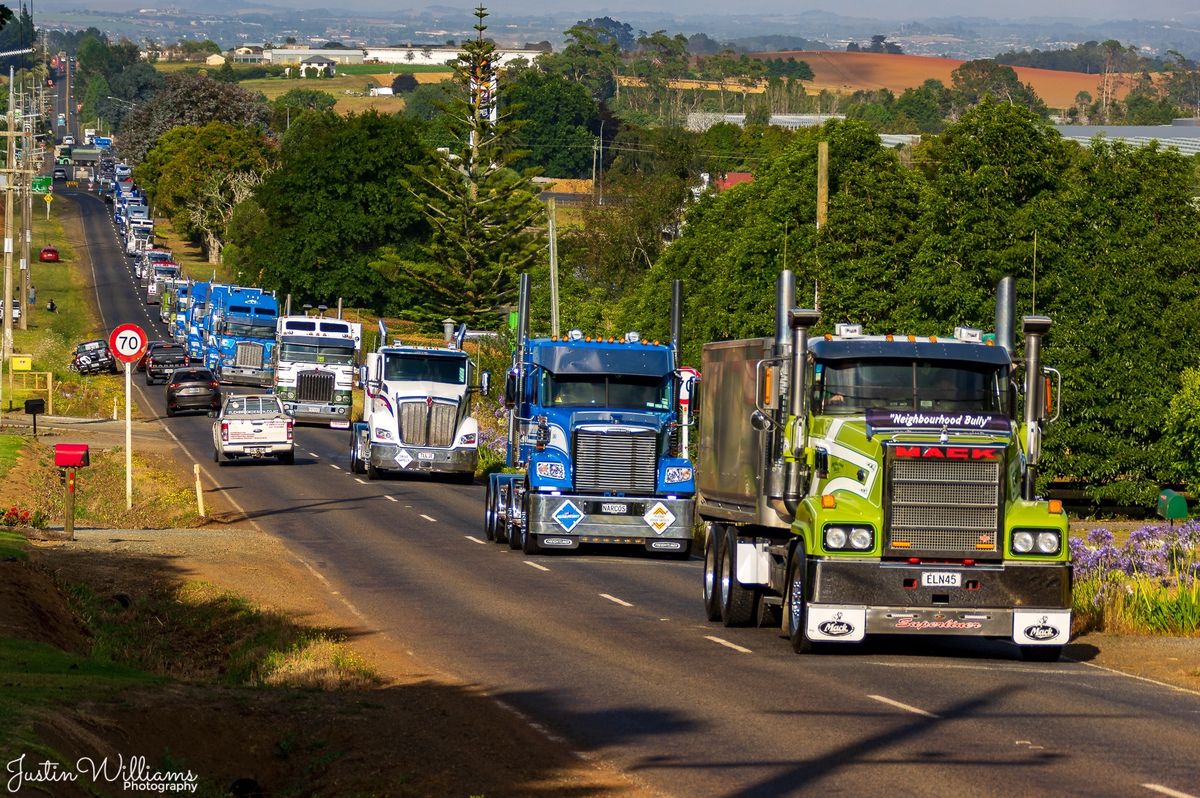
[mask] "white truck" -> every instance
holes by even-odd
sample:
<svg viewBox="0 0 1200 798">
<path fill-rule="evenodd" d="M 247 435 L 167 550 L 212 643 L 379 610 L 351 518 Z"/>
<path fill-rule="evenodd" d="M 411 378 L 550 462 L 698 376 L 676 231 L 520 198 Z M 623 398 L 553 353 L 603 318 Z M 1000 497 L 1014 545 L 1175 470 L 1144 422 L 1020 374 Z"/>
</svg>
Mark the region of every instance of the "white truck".
<svg viewBox="0 0 1200 798">
<path fill-rule="evenodd" d="M 213 422 L 212 431 L 214 449 L 213 460 L 222 466 L 233 460 L 247 458 L 258 459 L 273 456 L 281 463 L 294 464 L 294 448 L 293 419 L 276 396 L 269 394 L 244 394 L 229 396 Z"/>
<path fill-rule="evenodd" d="M 481 373 L 478 387 L 474 378 L 476 367 L 461 347 L 465 327 L 448 347 L 431 347 L 400 344 L 386 345 L 386 331 L 381 324 L 380 345 L 376 352 L 367 354 L 359 379 L 364 391 L 363 420 L 352 426 L 351 467 L 355 473 L 366 473 L 369 479 L 376 479 L 384 472 L 431 472 L 453 474 L 465 482 L 473 482 L 478 460 L 478 422 L 471 414 L 470 395 L 479 390 L 487 391 L 490 375 Z"/>
<path fill-rule="evenodd" d="M 284 315 L 277 320 L 276 343 L 273 354 L 273 389 L 298 422 L 325 423 L 334 428 L 349 429 L 350 423 L 355 362 L 362 338 L 361 324 L 341 320 L 339 310 L 338 317 Z M 324 306 L 318 309 L 323 314 Z"/>
</svg>

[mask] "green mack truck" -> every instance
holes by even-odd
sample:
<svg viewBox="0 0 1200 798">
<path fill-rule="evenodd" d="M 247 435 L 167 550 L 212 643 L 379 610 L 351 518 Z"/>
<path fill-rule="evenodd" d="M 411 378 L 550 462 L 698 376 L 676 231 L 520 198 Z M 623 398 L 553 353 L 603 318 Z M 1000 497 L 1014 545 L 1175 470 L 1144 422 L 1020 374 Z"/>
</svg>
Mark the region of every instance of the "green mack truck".
<svg viewBox="0 0 1200 798">
<path fill-rule="evenodd" d="M 703 595 L 707 619 L 728 625 L 778 625 L 798 654 L 818 643 L 853 643 L 875 635 L 960 635 L 1011 639 L 1026 660 L 1056 661 L 1071 632 L 1071 578 L 1066 517 L 1060 502 L 1043 500 L 1034 494 L 1044 426 L 1058 417 L 1061 375 L 1041 365 L 1041 343 L 1052 322 L 1043 316 L 1023 317 L 1024 358 L 1014 356 L 1014 282 L 1008 277 L 998 286 L 996 338 L 962 327 L 951 336 L 867 335 L 855 325 L 838 325 L 834 335 L 810 336 L 820 314 L 794 307 L 794 276 L 786 271 L 779 276 L 775 337 L 705 344 L 703 353 L 697 470 L 697 513 L 706 527 Z"/>
</svg>

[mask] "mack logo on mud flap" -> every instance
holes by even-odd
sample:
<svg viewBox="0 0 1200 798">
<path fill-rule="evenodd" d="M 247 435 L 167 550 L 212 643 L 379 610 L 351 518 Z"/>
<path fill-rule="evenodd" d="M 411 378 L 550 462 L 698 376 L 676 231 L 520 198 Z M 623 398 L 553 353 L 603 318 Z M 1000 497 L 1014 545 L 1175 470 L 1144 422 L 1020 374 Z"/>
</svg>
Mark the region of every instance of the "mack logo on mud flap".
<svg viewBox="0 0 1200 798">
<path fill-rule="evenodd" d="M 893 451 L 895 456 L 899 458 L 912 459 L 947 459 L 951 460 L 990 461 L 998 460 L 999 450 L 995 448 L 983 448 L 944 446 L 894 446 Z"/>
<path fill-rule="evenodd" d="M 843 637 L 852 634 L 855 630 L 853 625 L 841 620 L 829 620 L 819 624 L 817 628 L 822 634 L 833 637 Z"/>
<path fill-rule="evenodd" d="M 1025 628 L 1023 632 L 1026 638 L 1037 641 L 1051 640 L 1059 636 L 1060 630 L 1053 626 L 1044 623 L 1036 625 L 1033 625 Z"/>
</svg>

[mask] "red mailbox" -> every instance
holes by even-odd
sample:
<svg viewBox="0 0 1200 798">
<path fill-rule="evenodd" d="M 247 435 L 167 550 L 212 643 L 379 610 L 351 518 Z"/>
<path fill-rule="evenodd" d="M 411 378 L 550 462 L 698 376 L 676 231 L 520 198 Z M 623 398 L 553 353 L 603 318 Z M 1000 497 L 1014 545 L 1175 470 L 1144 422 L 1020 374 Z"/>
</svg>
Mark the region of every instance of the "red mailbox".
<svg viewBox="0 0 1200 798">
<path fill-rule="evenodd" d="M 90 465 L 89 448 L 87 444 L 64 444 L 55 444 L 55 466 L 62 468 L 69 468 L 86 467 Z"/>
</svg>

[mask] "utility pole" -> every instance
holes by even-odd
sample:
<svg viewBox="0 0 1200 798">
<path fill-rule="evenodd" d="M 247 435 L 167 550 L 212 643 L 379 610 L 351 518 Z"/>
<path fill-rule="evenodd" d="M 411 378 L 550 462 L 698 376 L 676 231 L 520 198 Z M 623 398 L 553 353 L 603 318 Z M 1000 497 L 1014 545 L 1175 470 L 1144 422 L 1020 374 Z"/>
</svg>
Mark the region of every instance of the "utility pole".
<svg viewBox="0 0 1200 798">
<path fill-rule="evenodd" d="M 828 207 L 828 189 L 829 145 L 827 141 L 819 141 L 818 146 L 818 169 L 816 222 L 818 230 L 823 229 L 827 221 Z"/>
<path fill-rule="evenodd" d="M 2 351 L 0 351 L 0 359 L 7 360 L 11 357 L 13 350 L 13 327 L 12 323 L 13 309 L 13 245 L 14 183 L 16 178 L 15 155 L 15 93 L 14 89 L 15 69 L 10 66 L 6 137 L 5 190 L 4 277 L 4 307 Z"/>
<path fill-rule="evenodd" d="M 550 272 L 551 310 L 551 323 L 552 335 L 556 337 L 559 335 L 559 297 L 557 243 L 556 218 L 556 201 L 553 196 L 547 199 Z"/>
<path fill-rule="evenodd" d="M 32 176 L 34 172 L 34 140 L 33 132 L 35 121 L 38 117 L 38 109 L 34 109 L 33 100 L 34 94 L 32 84 L 24 94 L 24 108 L 22 129 L 25 142 L 23 149 L 24 155 L 21 185 L 23 202 L 22 247 L 20 266 L 20 294 L 23 310 L 20 320 L 20 329 L 27 330 L 29 317 L 33 309 L 29 300 L 30 274 L 30 257 L 32 230 Z"/>
</svg>

